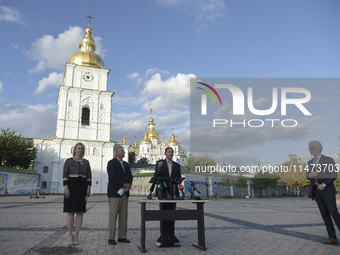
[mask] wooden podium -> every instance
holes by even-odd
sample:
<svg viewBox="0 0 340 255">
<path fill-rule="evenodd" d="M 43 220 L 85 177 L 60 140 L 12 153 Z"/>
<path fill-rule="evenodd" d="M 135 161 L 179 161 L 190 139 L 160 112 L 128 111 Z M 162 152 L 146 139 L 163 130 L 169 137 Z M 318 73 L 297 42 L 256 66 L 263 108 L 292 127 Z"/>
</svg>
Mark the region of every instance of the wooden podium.
<svg viewBox="0 0 340 255">
<path fill-rule="evenodd" d="M 188 220 L 197 220 L 198 245 L 194 244 L 192 245 L 204 251 L 208 249 L 205 246 L 205 239 L 204 216 L 204 204 L 209 200 L 150 200 L 145 199 L 138 201 L 141 205 L 141 233 L 140 244 L 138 247 L 142 253 L 147 252 L 145 245 L 146 232 L 145 221 L 155 221 Z M 154 204 L 158 203 L 160 209 L 162 204 L 167 203 L 173 203 L 181 205 L 179 206 L 184 206 L 187 204 L 196 204 L 196 209 L 174 210 L 146 210 L 146 204 Z"/>
</svg>

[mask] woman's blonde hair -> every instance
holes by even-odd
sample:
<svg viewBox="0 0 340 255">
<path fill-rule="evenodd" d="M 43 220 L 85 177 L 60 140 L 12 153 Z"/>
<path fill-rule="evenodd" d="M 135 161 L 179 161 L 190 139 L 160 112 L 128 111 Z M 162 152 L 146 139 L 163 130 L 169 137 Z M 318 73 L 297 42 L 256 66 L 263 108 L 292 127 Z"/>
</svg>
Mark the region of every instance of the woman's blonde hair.
<svg viewBox="0 0 340 255">
<path fill-rule="evenodd" d="M 83 154 L 81 155 L 83 158 L 85 151 L 85 147 L 82 143 L 78 143 L 74 146 L 73 151 L 72 153 L 74 158 L 74 155 L 75 157 L 77 145 L 78 147 L 79 145 L 83 147 L 84 149 Z"/>
</svg>

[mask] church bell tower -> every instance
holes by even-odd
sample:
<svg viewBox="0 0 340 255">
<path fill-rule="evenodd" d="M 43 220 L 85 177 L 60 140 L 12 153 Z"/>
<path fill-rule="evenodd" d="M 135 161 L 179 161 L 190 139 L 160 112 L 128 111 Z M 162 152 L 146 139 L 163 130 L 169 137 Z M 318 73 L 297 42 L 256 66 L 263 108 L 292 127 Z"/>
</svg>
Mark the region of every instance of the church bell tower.
<svg viewBox="0 0 340 255">
<path fill-rule="evenodd" d="M 111 113 L 112 97 L 114 93 L 107 91 L 107 86 L 109 70 L 104 68 L 104 64 L 101 58 L 95 52 L 96 48 L 94 40 L 92 36 L 92 30 L 89 24 L 85 31 L 85 35 L 79 45 L 80 51 L 73 55 L 70 59 L 69 63 L 66 64 L 64 76 L 64 85 L 59 86 L 58 105 L 58 116 L 56 132 L 56 138 L 67 139 L 106 141 L 110 141 Z"/>
</svg>

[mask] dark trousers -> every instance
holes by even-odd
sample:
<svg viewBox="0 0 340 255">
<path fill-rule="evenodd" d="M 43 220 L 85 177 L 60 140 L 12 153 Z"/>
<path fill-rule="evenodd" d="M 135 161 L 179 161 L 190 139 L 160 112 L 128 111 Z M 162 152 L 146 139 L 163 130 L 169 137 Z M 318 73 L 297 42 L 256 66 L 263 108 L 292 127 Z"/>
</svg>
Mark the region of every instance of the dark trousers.
<svg viewBox="0 0 340 255">
<path fill-rule="evenodd" d="M 337 226 L 340 232 L 340 217 L 336 204 L 336 198 L 334 193 L 327 190 L 321 191 L 316 190 L 315 195 L 315 199 L 320 211 L 322 217 L 326 226 L 329 237 L 330 238 L 337 238 L 336 235 L 334 226 L 332 221 L 332 217 Z"/>
<path fill-rule="evenodd" d="M 175 221 L 161 221 L 160 225 L 161 239 L 161 244 L 164 245 L 173 245 L 175 242 L 175 235 L 174 231 L 175 227 Z M 160 209 L 163 210 L 175 210 L 176 208 L 176 203 L 161 203 L 160 205 Z"/>
</svg>

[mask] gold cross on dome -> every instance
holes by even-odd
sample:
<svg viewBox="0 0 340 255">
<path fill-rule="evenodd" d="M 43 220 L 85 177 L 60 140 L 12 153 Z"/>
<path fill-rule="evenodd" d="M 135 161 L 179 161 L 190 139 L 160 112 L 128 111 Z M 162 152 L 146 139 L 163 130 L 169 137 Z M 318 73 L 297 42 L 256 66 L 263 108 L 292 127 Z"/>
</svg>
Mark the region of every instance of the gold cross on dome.
<svg viewBox="0 0 340 255">
<path fill-rule="evenodd" d="M 91 16 L 91 14 L 87 15 L 89 16 L 85 16 L 89 19 L 89 25 L 91 21 L 91 19 L 93 19 L 95 18 Z"/>
<path fill-rule="evenodd" d="M 151 108 L 150 110 L 151 114 L 152 116 L 152 114 L 154 111 L 155 110 Z"/>
</svg>

